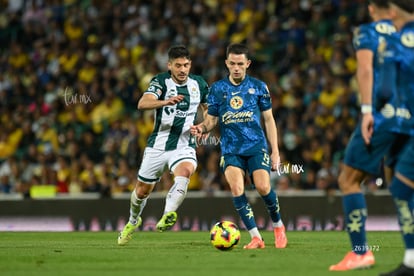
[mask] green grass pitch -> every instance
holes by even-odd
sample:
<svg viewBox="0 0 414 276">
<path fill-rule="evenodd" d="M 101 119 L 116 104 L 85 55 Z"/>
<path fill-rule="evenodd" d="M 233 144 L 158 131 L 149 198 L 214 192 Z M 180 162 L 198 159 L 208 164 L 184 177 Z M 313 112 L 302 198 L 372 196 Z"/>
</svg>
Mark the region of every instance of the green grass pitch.
<svg viewBox="0 0 414 276">
<path fill-rule="evenodd" d="M 0 232 L 0 275 L 52 275 L 56 276 L 73 275 L 142 275 L 146 276 L 169 275 L 198 275 L 261 276 L 270 275 L 275 276 L 292 275 L 296 276 L 329 275 L 375 275 L 393 269 L 401 262 L 404 249 L 399 232 L 368 232 L 368 238 L 376 257 L 377 264 L 371 269 L 348 272 L 328 272 L 328 266 L 339 261 L 350 248 L 347 234 L 343 232 L 300 232 L 288 232 L 289 245 L 286 249 L 274 249 L 272 232 L 261 231 L 266 243 L 266 248 L 261 250 L 243 250 L 241 246 L 250 240 L 247 231 L 242 231 L 241 244 L 230 251 L 220 251 L 212 247 L 209 241 L 209 233 L 205 232 L 136 232 L 128 245 L 121 247 L 116 244 L 117 232 Z"/>
</svg>

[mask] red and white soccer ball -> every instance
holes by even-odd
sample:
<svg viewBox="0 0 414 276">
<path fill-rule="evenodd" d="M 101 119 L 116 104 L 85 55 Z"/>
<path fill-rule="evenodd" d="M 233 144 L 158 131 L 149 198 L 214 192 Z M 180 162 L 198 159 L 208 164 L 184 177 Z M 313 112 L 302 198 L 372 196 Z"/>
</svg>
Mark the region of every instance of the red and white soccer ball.
<svg viewBox="0 0 414 276">
<path fill-rule="evenodd" d="M 230 250 L 236 246 L 239 243 L 241 234 L 240 233 L 238 226 L 234 223 L 230 221 L 219 221 L 211 228 L 210 233 L 210 240 L 212 245 L 216 248 L 220 250 Z"/>
</svg>

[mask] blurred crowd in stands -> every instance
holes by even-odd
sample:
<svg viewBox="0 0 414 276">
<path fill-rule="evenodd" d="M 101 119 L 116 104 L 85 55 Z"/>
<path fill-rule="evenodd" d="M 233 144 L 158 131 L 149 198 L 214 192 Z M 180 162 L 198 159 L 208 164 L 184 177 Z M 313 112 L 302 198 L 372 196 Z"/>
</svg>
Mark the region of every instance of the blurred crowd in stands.
<svg viewBox="0 0 414 276">
<path fill-rule="evenodd" d="M 324 190 L 337 188 L 336 179 L 345 147 L 359 117 L 359 101 L 355 78 L 356 63 L 352 42 L 352 31 L 358 25 L 369 21 L 366 1 L 314 0 L 90 0 L 0 0 L 0 193 L 21 193 L 28 196 L 31 185 L 57 185 L 58 192 L 65 193 L 99 192 L 106 195 L 131 191 L 147 138 L 153 127 L 153 113 L 136 110 L 137 102 L 153 75 L 166 70 L 168 48 L 174 44 L 188 45 L 192 55 L 192 72 L 203 75 L 210 84 L 227 75 L 224 63 L 226 46 L 232 42 L 244 42 L 250 47 L 253 62 L 248 73 L 265 81 L 269 86 L 273 99 L 273 109 L 279 132 L 279 141 L 283 164 L 279 171 L 272 173 L 272 185 L 279 190 Z M 219 137 L 213 132 L 209 138 L 198 142 L 199 167 L 190 184 L 190 190 L 214 191 L 228 189 L 219 167 Z M 172 182 L 167 173 L 156 187 L 158 191 L 167 190 Z"/>
</svg>

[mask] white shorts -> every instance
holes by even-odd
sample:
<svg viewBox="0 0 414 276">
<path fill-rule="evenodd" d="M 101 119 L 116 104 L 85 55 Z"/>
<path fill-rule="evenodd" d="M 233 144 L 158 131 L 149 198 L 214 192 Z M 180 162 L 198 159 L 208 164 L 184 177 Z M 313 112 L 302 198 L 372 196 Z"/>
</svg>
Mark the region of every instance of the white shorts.
<svg viewBox="0 0 414 276">
<path fill-rule="evenodd" d="M 165 170 L 168 168 L 170 172 L 173 172 L 176 167 L 182 162 L 188 162 L 192 163 L 195 169 L 197 166 L 197 161 L 195 149 L 191 147 L 186 147 L 170 151 L 164 151 L 148 147 L 146 147 L 144 153 L 142 162 L 140 168 L 138 172 L 137 179 L 142 182 L 148 184 L 154 184 L 160 181 L 160 179 Z"/>
</svg>

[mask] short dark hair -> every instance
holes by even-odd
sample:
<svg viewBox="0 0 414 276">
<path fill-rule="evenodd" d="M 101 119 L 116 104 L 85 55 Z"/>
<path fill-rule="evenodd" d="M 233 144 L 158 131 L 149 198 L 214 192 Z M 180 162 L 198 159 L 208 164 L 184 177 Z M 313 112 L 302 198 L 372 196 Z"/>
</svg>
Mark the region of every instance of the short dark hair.
<svg viewBox="0 0 414 276">
<path fill-rule="evenodd" d="M 188 49 L 183 45 L 175 45 L 171 47 L 170 47 L 168 51 L 168 56 L 169 60 L 173 60 L 179 58 L 185 58 L 190 59 L 190 53 Z"/>
<path fill-rule="evenodd" d="M 370 0 L 369 3 L 372 4 L 376 5 L 377 7 L 386 9 L 389 8 L 389 0 Z"/>
<path fill-rule="evenodd" d="M 388 1 L 396 5 L 400 8 L 409 13 L 413 13 L 414 11 L 414 0 L 390 0 Z"/>
<path fill-rule="evenodd" d="M 248 60 L 249 58 L 249 51 L 246 45 L 238 43 L 233 43 L 228 46 L 226 52 L 226 58 L 228 58 L 229 54 L 244 54 Z"/>
</svg>

